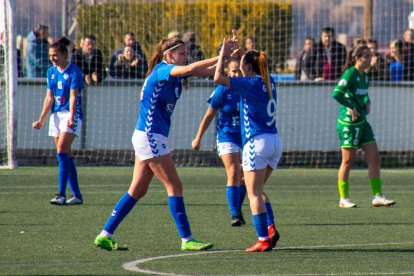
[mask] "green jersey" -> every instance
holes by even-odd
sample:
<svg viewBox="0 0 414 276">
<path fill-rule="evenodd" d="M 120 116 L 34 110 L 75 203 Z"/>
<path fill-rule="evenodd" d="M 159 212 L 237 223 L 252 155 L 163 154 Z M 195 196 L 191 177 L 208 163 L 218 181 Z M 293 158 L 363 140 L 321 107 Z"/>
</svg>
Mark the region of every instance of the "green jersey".
<svg viewBox="0 0 414 276">
<path fill-rule="evenodd" d="M 340 108 L 340 112 L 339 116 L 338 121 L 345 124 L 360 124 L 366 120 L 367 111 L 366 106 L 370 101 L 368 94 L 369 81 L 368 74 L 364 73 L 361 75 L 355 67 L 349 67 L 341 77 L 333 92 L 333 97 L 341 104 Z M 360 115 L 356 121 L 352 122 L 352 116 L 348 109 L 352 109 L 355 108 Z"/>
</svg>

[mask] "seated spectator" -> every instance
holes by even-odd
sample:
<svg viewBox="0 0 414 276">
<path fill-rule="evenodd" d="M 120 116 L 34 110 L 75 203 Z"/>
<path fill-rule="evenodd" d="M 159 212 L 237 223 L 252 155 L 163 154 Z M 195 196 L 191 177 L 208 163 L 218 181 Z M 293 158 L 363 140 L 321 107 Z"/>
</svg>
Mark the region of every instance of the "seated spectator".
<svg viewBox="0 0 414 276">
<path fill-rule="evenodd" d="M 183 34 L 183 41 L 186 43 L 188 52 L 188 64 L 190 64 L 194 62 L 199 61 L 204 59 L 204 55 L 202 51 L 200 46 L 196 43 L 196 34 L 193 32 L 187 32 Z"/>
<path fill-rule="evenodd" d="M 110 71 L 110 75 L 115 78 L 131 79 L 140 78 L 145 78 L 145 71 L 142 71 L 142 68 L 139 67 L 139 58 L 135 54 L 134 49 L 130 46 L 125 46 L 122 55 L 119 55 L 112 68 L 114 71 Z"/>
<path fill-rule="evenodd" d="M 367 72 L 370 78 L 370 80 L 386 80 L 388 79 L 387 72 L 387 64 L 384 57 L 378 52 L 378 44 L 376 40 L 372 39 L 368 39 L 367 42 L 367 46 L 370 50 L 372 54 L 371 63 L 371 65 Z"/>
<path fill-rule="evenodd" d="M 406 29 L 403 35 L 403 40 L 404 38 L 403 45 L 403 79 L 407 81 L 413 81 L 414 79 L 414 42 L 413 38 L 414 34 L 414 30 L 409 28 L 407 29 Z"/>
<path fill-rule="evenodd" d="M 304 42 L 303 50 L 297 62 L 295 72 L 295 79 L 298 80 L 313 80 L 315 77 L 315 56 L 313 55 L 312 48 L 315 47 L 315 43 L 313 38 L 311 37 L 307 37 Z"/>
<path fill-rule="evenodd" d="M 74 50 L 71 57 L 71 62 L 75 63 L 81 70 L 83 74 L 84 80 L 87 85 L 95 84 L 99 83 L 106 77 L 106 73 L 103 61 L 103 57 L 101 51 L 95 47 L 96 41 L 96 37 L 90 34 L 82 37 L 81 43 L 81 48 Z"/>
<path fill-rule="evenodd" d="M 403 42 L 400 40 L 393 40 L 390 44 L 389 53 L 386 57 L 388 71 L 389 73 L 389 80 L 392 81 L 402 81 L 403 79 Z"/>
<path fill-rule="evenodd" d="M 256 46 L 256 44 L 253 36 L 248 36 L 245 40 L 245 45 L 246 51 L 254 50 L 258 50 Z"/>
<path fill-rule="evenodd" d="M 32 31 L 27 35 L 26 58 L 27 77 L 32 78 L 46 78 L 46 74 L 48 69 L 51 65 L 49 58 L 49 40 L 48 42 L 49 34 L 49 27 L 45 25 L 38 25 L 35 30 Z"/>
<path fill-rule="evenodd" d="M 343 68 L 346 62 L 346 49 L 344 45 L 335 40 L 335 32 L 333 28 L 329 27 L 322 28 L 321 40 L 317 44 L 313 51 L 315 56 L 315 73 L 316 71 L 315 81 L 328 80 L 336 80 L 341 76 Z"/>
<path fill-rule="evenodd" d="M 126 32 L 124 35 L 124 45 L 122 48 L 115 50 L 111 57 L 109 69 L 110 75 L 115 78 L 117 77 L 115 71 L 115 62 L 123 58 L 123 54 L 125 46 L 131 46 L 134 50 L 134 56 L 138 59 L 138 63 L 136 66 L 136 70 L 138 75 L 142 75 L 144 77 L 148 69 L 148 63 L 145 55 L 143 51 L 142 50 L 140 43 L 136 41 L 135 34 L 132 32 Z"/>
</svg>

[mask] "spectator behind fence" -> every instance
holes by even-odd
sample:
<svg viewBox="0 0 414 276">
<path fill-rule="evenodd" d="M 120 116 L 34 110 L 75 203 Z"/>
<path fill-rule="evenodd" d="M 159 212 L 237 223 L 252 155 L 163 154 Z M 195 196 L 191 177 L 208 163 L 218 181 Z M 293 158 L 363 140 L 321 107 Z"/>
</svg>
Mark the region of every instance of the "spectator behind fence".
<svg viewBox="0 0 414 276">
<path fill-rule="evenodd" d="M 249 51 L 253 50 L 257 50 L 257 48 L 254 37 L 252 36 L 248 36 L 245 40 L 245 44 L 246 52 Z"/>
<path fill-rule="evenodd" d="M 400 40 L 393 40 L 390 44 L 389 49 L 389 53 L 386 58 L 387 62 L 387 67 L 390 81 L 402 81 L 403 79 L 403 66 L 404 68 L 403 61 L 403 42 Z"/>
<path fill-rule="evenodd" d="M 167 37 L 168 39 L 173 38 L 183 39 L 182 38 L 182 36 L 180 32 L 178 31 L 172 31 L 168 33 Z"/>
<path fill-rule="evenodd" d="M 136 55 L 133 48 L 130 46 L 125 46 L 122 54 L 118 55 L 117 59 L 111 68 L 110 75 L 115 78 L 132 79 L 140 78 L 144 78 L 146 72 L 142 71 L 142 68 L 139 67 L 139 59 Z"/>
<path fill-rule="evenodd" d="M 413 81 L 414 79 L 414 30 L 409 28 L 407 29 L 406 29 L 403 35 L 403 40 L 404 38 L 403 45 L 403 80 L 409 81 Z"/>
<path fill-rule="evenodd" d="M 71 61 L 81 68 L 83 75 L 84 80 L 87 85 L 96 84 L 102 81 L 106 76 L 106 72 L 104 67 L 103 58 L 101 51 L 95 47 L 96 37 L 90 34 L 88 35 L 84 35 L 81 41 L 81 46 L 79 49 L 75 49 L 71 57 Z"/>
<path fill-rule="evenodd" d="M 48 69 L 51 65 L 48 52 L 49 50 L 49 40 L 48 42 L 49 34 L 49 27 L 45 25 L 37 25 L 35 30 L 31 31 L 27 36 L 26 41 L 27 39 L 26 54 L 26 59 L 27 77 L 32 78 L 46 78 L 46 74 Z"/>
<path fill-rule="evenodd" d="M 295 72 L 295 79 L 298 80 L 313 80 L 315 77 L 315 57 L 313 54 L 313 47 L 315 47 L 315 45 L 314 38 L 310 37 L 307 37 L 304 42 L 303 50 L 297 62 Z"/>
<path fill-rule="evenodd" d="M 322 28 L 321 40 L 317 44 L 314 51 L 315 59 L 315 70 L 316 72 L 315 81 L 328 80 L 335 80 L 339 78 L 342 72 L 342 70 L 346 62 L 346 49 L 344 45 L 335 40 L 335 32 L 333 28 L 329 27 Z"/>
<path fill-rule="evenodd" d="M 128 46 L 132 47 L 135 55 L 136 59 L 138 59 L 138 63 L 136 66 L 135 70 L 140 77 L 141 78 L 145 77 L 145 75 L 148 69 L 148 62 L 139 42 L 136 41 L 135 34 L 132 32 L 126 32 L 124 35 L 124 47 L 116 50 L 113 52 L 110 62 L 110 66 L 109 70 L 112 77 L 120 77 L 120 73 L 115 73 L 115 64 L 117 60 L 123 59 L 124 52 L 124 48 Z"/>
<path fill-rule="evenodd" d="M 188 64 L 190 64 L 194 62 L 199 61 L 204 59 L 204 55 L 202 51 L 200 46 L 196 43 L 196 34 L 193 32 L 187 32 L 183 34 L 183 40 L 185 43 L 187 47 L 188 53 Z"/>
<path fill-rule="evenodd" d="M 370 78 L 370 80 L 386 80 L 388 79 L 387 72 L 388 74 L 387 68 L 387 64 L 385 59 L 382 54 L 378 52 L 378 44 L 376 40 L 372 39 L 368 39 L 367 42 L 367 46 L 370 50 L 372 55 L 370 66 L 366 72 L 367 72 Z"/>
</svg>

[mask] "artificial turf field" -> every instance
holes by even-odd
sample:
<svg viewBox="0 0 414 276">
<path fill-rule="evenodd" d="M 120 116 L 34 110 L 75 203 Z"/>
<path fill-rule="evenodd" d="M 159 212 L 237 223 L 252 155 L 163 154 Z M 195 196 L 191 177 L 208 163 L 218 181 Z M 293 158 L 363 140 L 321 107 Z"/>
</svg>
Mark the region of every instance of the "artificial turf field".
<svg viewBox="0 0 414 276">
<path fill-rule="evenodd" d="M 223 168 L 177 168 L 184 186 L 185 203 L 193 234 L 198 239 L 214 243 L 213 250 L 200 253 L 180 252 L 180 238 L 170 215 L 165 190 L 159 182 L 154 180 L 146 197 L 140 200 L 113 236 L 119 243 L 128 245 L 130 250 L 110 252 L 96 248 L 93 243 L 117 201 L 128 189 L 132 174 L 132 167 L 78 167 L 78 173 L 85 204 L 78 206 L 54 206 L 48 203 L 57 190 L 57 167 L 20 167 L 14 170 L 0 170 L 0 275 L 246 275 L 414 275 L 414 170 L 382 170 L 383 193 L 398 202 L 393 208 L 372 208 L 366 169 L 351 171 L 350 192 L 351 199 L 359 206 L 355 209 L 339 209 L 336 182 L 337 169 L 280 169 L 274 172 L 265 188 L 272 202 L 281 239 L 276 250 L 262 253 L 247 253 L 243 251 L 256 241 L 247 198 L 243 207 L 247 224 L 242 227 L 231 227 L 225 193 L 226 176 Z"/>
</svg>

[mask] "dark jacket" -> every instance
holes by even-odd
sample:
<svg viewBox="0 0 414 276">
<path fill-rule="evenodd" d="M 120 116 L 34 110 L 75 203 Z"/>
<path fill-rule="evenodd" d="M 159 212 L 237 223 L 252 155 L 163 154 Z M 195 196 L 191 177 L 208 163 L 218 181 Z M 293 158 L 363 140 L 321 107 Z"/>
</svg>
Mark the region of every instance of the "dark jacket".
<svg viewBox="0 0 414 276">
<path fill-rule="evenodd" d="M 326 56 L 326 51 L 324 46 L 321 40 L 314 49 L 315 54 L 316 65 L 315 69 L 316 73 L 316 77 L 322 77 L 326 80 L 336 80 L 342 75 L 343 71 L 343 67 L 345 66 L 347 53 L 344 45 L 334 40 L 330 48 L 331 56 L 331 62 L 329 65 Z"/>
<path fill-rule="evenodd" d="M 377 61 L 375 65 L 376 66 L 371 67 L 367 72 L 369 76 L 370 80 L 388 80 L 389 76 L 388 75 L 388 65 L 386 59 L 379 53 L 377 53 L 376 58 L 377 56 Z"/>
<path fill-rule="evenodd" d="M 414 44 L 412 43 L 404 42 L 403 45 L 403 79 L 406 81 L 413 81 L 414 79 Z"/>
<path fill-rule="evenodd" d="M 137 66 L 136 73 L 136 74 L 141 75 L 137 78 L 144 78 L 146 73 L 148 70 L 148 63 L 145 55 L 139 43 L 137 41 L 134 46 L 134 49 L 135 55 L 139 58 L 139 62 Z M 119 58 L 119 57 L 123 55 L 123 52 L 124 48 L 122 48 L 115 50 L 113 54 L 110 61 L 109 70 L 110 76 L 116 78 L 116 77 L 120 77 L 118 72 L 116 72 L 115 64 Z"/>
<path fill-rule="evenodd" d="M 301 76 L 303 70 L 304 71 L 310 81 L 314 79 L 316 74 L 315 69 L 315 59 L 314 52 L 312 48 L 307 51 L 303 51 L 300 56 L 297 62 L 295 70 L 295 79 L 300 80 L 301 80 Z"/>
<path fill-rule="evenodd" d="M 143 71 L 143 69 L 139 61 L 137 65 L 131 66 L 132 61 L 129 61 L 124 58 L 121 54 L 112 66 L 110 71 L 110 75 L 115 78 L 130 79 L 146 78 L 145 77 L 146 71 Z"/>
<path fill-rule="evenodd" d="M 98 80 L 98 82 L 100 82 L 106 77 L 106 73 L 103 61 L 103 57 L 101 51 L 98 49 L 94 49 L 94 51 L 90 59 L 83 53 L 82 49 L 76 49 L 73 53 L 71 58 L 71 62 L 75 63 L 81 70 L 84 76 L 87 75 L 92 75 L 92 73 L 96 72 Z"/>
</svg>

